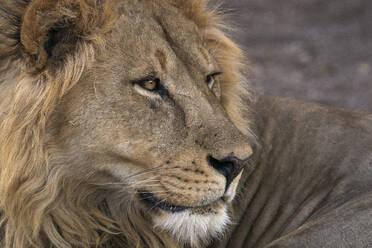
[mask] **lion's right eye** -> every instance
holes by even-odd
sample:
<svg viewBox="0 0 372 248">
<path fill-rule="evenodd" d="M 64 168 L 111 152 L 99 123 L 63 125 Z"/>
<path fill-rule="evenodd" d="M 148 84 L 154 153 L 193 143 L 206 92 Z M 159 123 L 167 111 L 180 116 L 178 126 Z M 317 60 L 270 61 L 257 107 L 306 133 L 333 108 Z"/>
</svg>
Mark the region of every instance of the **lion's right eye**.
<svg viewBox="0 0 372 248">
<path fill-rule="evenodd" d="M 156 78 L 146 78 L 136 82 L 135 83 L 144 89 L 152 92 L 160 89 L 160 79 Z"/>
<path fill-rule="evenodd" d="M 163 97 L 167 95 L 168 95 L 168 90 L 160 83 L 160 79 L 152 76 L 150 76 L 140 80 L 134 81 L 132 82 L 134 86 L 134 87 L 140 94 L 145 95 L 149 97 L 154 97 L 159 96 Z"/>
</svg>

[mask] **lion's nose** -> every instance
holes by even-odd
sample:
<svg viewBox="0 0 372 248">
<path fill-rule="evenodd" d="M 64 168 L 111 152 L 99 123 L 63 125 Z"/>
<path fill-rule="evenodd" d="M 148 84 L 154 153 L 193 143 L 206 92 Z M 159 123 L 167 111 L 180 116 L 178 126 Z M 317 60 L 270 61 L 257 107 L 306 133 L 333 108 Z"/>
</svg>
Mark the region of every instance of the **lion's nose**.
<svg viewBox="0 0 372 248">
<path fill-rule="evenodd" d="M 225 190 L 227 190 L 232 181 L 237 177 L 242 170 L 244 166 L 244 162 L 240 160 L 235 157 L 233 153 L 231 155 L 223 159 L 219 160 L 210 155 L 207 156 L 207 160 L 209 164 L 221 174 L 225 176 L 226 180 L 226 185 Z"/>
</svg>

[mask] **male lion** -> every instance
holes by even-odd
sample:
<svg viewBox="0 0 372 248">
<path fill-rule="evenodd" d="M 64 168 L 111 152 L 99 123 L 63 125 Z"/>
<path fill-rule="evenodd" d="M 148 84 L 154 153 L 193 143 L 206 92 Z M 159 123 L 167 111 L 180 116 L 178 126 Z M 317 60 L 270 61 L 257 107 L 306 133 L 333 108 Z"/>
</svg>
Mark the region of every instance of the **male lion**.
<svg viewBox="0 0 372 248">
<path fill-rule="evenodd" d="M 244 89 L 240 49 L 221 32 L 223 25 L 216 11 L 208 11 L 203 0 L 0 0 L 0 142 L 1 246 L 7 248 L 167 247 L 320 247 L 366 247 L 372 242 L 371 179 L 371 117 L 359 114 L 277 99 L 250 96 Z M 240 181 L 240 196 L 233 202 Z M 243 100 L 252 110 L 243 106 Z"/>
</svg>

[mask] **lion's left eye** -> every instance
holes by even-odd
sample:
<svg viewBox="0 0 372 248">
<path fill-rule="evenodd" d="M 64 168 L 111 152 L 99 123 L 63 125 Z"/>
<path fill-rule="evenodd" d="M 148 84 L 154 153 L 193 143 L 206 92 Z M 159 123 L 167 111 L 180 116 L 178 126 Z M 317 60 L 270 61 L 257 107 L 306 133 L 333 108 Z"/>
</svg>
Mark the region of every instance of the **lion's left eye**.
<svg viewBox="0 0 372 248">
<path fill-rule="evenodd" d="M 223 73 L 221 72 L 214 72 L 216 73 L 209 74 L 206 78 L 206 82 L 207 86 L 211 89 L 213 89 L 213 87 L 215 83 L 215 77 Z"/>
</svg>

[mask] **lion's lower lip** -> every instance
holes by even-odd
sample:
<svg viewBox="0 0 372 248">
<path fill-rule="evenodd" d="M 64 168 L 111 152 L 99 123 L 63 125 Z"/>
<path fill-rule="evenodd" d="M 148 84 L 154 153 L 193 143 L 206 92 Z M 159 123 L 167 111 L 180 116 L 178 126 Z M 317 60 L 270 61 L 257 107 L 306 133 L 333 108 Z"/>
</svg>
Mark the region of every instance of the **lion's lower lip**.
<svg viewBox="0 0 372 248">
<path fill-rule="evenodd" d="M 157 199 L 152 193 L 148 192 L 144 191 L 146 192 L 141 192 L 139 193 L 140 197 L 141 200 L 146 203 L 151 205 L 152 207 L 156 207 L 168 212 L 173 212 L 171 213 L 179 212 L 183 211 L 187 209 L 189 209 L 192 207 L 182 206 L 178 206 L 172 205 Z"/>
</svg>

